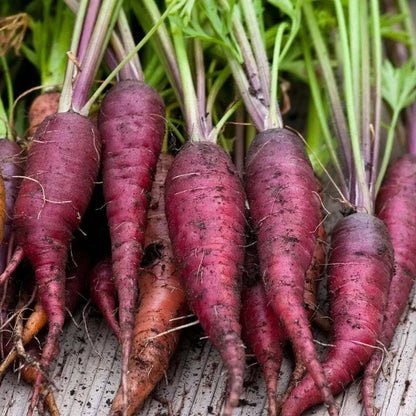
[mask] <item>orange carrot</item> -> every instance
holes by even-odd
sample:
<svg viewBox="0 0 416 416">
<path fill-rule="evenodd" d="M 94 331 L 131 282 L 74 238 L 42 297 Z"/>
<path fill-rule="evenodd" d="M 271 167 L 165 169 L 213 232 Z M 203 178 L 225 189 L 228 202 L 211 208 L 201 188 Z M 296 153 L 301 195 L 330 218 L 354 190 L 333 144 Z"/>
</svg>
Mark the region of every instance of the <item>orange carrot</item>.
<svg viewBox="0 0 416 416">
<path fill-rule="evenodd" d="M 182 316 L 186 311 L 186 301 L 185 293 L 180 284 L 177 270 L 174 264 L 172 251 L 164 209 L 164 185 L 167 172 L 173 159 L 170 155 L 162 154 L 159 159 L 155 178 L 151 194 L 151 200 L 145 237 L 146 250 L 144 258 L 147 264 L 139 276 L 140 305 L 136 315 L 136 321 L 133 333 L 133 343 L 128 368 L 128 403 L 127 414 L 132 415 L 144 402 L 166 371 L 170 359 L 176 348 L 179 338 L 179 331 L 167 332 L 178 325 L 178 321 L 172 319 Z M 123 413 L 123 398 L 121 385 L 111 407 L 111 415 L 115 416 Z M 149 256 L 149 249 L 156 253 L 156 258 Z"/>
<path fill-rule="evenodd" d="M 59 107 L 60 91 L 50 91 L 41 94 L 35 98 L 31 105 L 29 109 L 29 128 L 27 132 L 27 136 L 30 140 L 33 137 L 36 130 L 45 118 L 57 112 Z"/>
<path fill-rule="evenodd" d="M 42 407 L 46 405 L 46 407 L 50 416 L 60 416 L 60 413 L 56 404 L 53 393 L 50 389 L 43 386 L 42 390 L 40 394 L 43 399 L 43 403 L 39 402 L 39 413 L 43 415 Z M 34 365 L 25 365 L 20 369 L 20 373 L 23 379 L 29 384 L 33 385 L 36 381 L 38 374 L 39 369 Z M 30 349 L 29 354 L 37 356 L 38 359 L 40 355 L 38 344 L 33 344 Z"/>
</svg>

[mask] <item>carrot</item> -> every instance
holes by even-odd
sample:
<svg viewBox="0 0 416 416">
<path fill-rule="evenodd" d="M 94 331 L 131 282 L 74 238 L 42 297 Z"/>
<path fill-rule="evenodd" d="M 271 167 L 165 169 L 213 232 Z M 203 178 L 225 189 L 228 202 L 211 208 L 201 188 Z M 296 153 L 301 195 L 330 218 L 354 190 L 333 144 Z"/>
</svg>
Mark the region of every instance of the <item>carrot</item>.
<svg viewBox="0 0 416 416">
<path fill-rule="evenodd" d="M 213 344 L 218 350 L 228 370 L 228 378 L 229 394 L 223 414 L 228 416 L 237 404 L 242 388 L 245 356 L 241 338 L 241 329 L 239 324 L 241 273 L 244 257 L 243 253 L 245 220 L 244 211 L 244 191 L 235 168 L 225 151 L 215 143 L 202 141 L 186 143 L 176 157 L 166 181 L 166 209 L 170 235 L 176 260 L 178 264 L 190 307 L 197 316 L 205 332 Z"/>
<path fill-rule="evenodd" d="M 59 410 L 56 404 L 53 393 L 50 388 L 44 388 L 41 393 L 41 395 L 43 398 L 44 406 L 45 404 L 50 416 L 59 416 L 60 414 Z M 36 366 L 31 365 L 29 366 L 24 366 L 20 369 L 20 373 L 23 379 L 29 384 L 35 384 L 36 380 L 38 376 L 39 370 Z M 43 414 L 44 412 L 40 410 L 40 414 Z M 35 352 L 30 351 L 32 355 Z"/>
<path fill-rule="evenodd" d="M 50 115 L 54 114 L 58 111 L 60 95 L 60 91 L 49 91 L 41 94 L 36 97 L 31 104 L 29 111 L 29 126 L 27 136 L 30 140 L 35 134 L 36 130 L 44 119 Z"/>
<path fill-rule="evenodd" d="M 247 246 L 245 252 L 245 260 L 243 278 L 243 285 L 241 295 L 241 307 L 240 318 L 242 329 L 242 338 L 248 347 L 252 350 L 257 361 L 262 369 L 267 391 L 268 407 L 268 415 L 273 416 L 277 415 L 277 390 L 279 374 L 283 358 L 283 347 L 287 340 L 287 336 L 283 326 L 268 303 L 268 300 L 261 279 L 259 270 L 257 249 L 254 235 L 251 229 L 247 232 Z"/>
<path fill-rule="evenodd" d="M 129 359 L 128 374 L 128 401 L 127 414 L 131 415 L 142 406 L 144 402 L 156 385 L 163 377 L 168 367 L 169 361 L 178 344 L 180 331 L 166 332 L 173 329 L 178 325 L 178 321 L 174 319 L 186 313 L 186 297 L 179 280 L 178 271 L 174 262 L 165 214 L 164 193 L 165 180 L 167 172 L 172 163 L 173 157 L 166 154 L 161 154 L 158 162 L 156 174 L 151 193 L 151 200 L 145 238 L 146 250 L 152 250 L 157 245 L 157 257 L 144 267 L 139 277 L 139 307 L 136 313 L 132 351 Z M 122 385 L 119 390 L 113 402 L 110 414 L 114 416 L 122 414 L 123 404 Z"/>
<path fill-rule="evenodd" d="M 391 279 L 393 260 L 393 249 L 387 228 L 381 220 L 369 214 L 356 213 L 339 220 L 332 233 L 332 249 L 329 260 L 328 281 L 331 298 L 331 312 L 334 332 L 332 346 L 323 365 L 325 373 L 333 394 L 337 394 L 355 377 L 372 355 L 381 329 L 384 308 L 387 300 L 387 289 Z M 282 415 L 298 415 L 310 406 L 322 402 L 322 396 L 309 373 L 295 388 L 283 406 Z"/>
<path fill-rule="evenodd" d="M 416 207 L 416 156 L 412 154 L 406 154 L 393 162 L 387 172 L 376 201 L 376 212 L 379 218 L 384 221 L 389 231 L 394 249 L 395 257 L 395 267 L 389 291 L 382 329 L 379 339 L 380 345 L 387 349 L 392 341 L 396 328 L 407 304 L 409 295 L 416 278 L 416 264 L 414 257 L 416 250 L 416 241 L 414 237 L 416 229 L 416 219 L 414 214 Z M 381 366 L 384 352 L 380 349 L 376 349 L 365 369 L 362 391 L 367 416 L 375 415 L 374 402 L 374 388 Z"/>
<path fill-rule="evenodd" d="M 285 331 L 282 324 L 268 304 L 268 300 L 261 281 L 256 281 L 252 286 L 244 284 L 242 294 L 241 318 L 242 328 L 242 338 L 252 350 L 263 371 L 263 375 L 266 383 L 268 402 L 268 415 L 273 416 L 277 415 L 277 388 L 279 373 L 283 357 L 283 347 L 287 338 Z"/>
<path fill-rule="evenodd" d="M 111 258 L 108 256 L 96 264 L 92 270 L 89 277 L 89 290 L 91 299 L 94 301 L 103 315 L 106 321 L 117 337 L 120 339 L 120 328 L 115 316 L 117 307 L 116 303 L 116 291 L 113 279 L 113 275 L 111 262 Z"/>
<path fill-rule="evenodd" d="M 150 191 L 154 172 L 163 141 L 165 129 L 165 109 L 163 101 L 155 90 L 145 83 L 134 80 L 122 80 L 112 87 L 102 102 L 99 115 L 98 126 L 103 138 L 102 172 L 104 198 L 106 202 L 112 249 L 113 276 L 118 295 L 119 307 L 118 313 L 122 351 L 122 375 L 123 385 L 126 386 L 127 369 L 132 340 L 132 333 L 137 296 L 137 276 L 144 245 L 144 236 L 146 213 L 148 206 L 148 195 Z"/>
<path fill-rule="evenodd" d="M 0 277 L 1 282 L 5 281 L 15 269 L 24 256 L 28 258 L 34 269 L 39 290 L 39 296 L 49 318 L 49 332 L 43 351 L 41 363 L 42 368 L 45 373 L 58 350 L 60 333 L 64 322 L 65 312 L 65 267 L 68 249 L 73 233 L 78 227 L 82 216 L 88 204 L 98 172 L 101 142 L 98 130 L 88 119 L 76 113 L 56 113 L 44 120 L 36 132 L 29 154 L 24 178 L 16 201 L 14 221 L 15 235 L 17 246 L 13 256 L 4 272 Z"/>
<path fill-rule="evenodd" d="M 320 211 L 320 201 L 317 195 L 317 189 L 312 167 L 299 137 L 293 132 L 286 129 L 270 129 L 258 134 L 248 150 L 246 165 L 246 190 L 254 226 L 257 233 L 260 268 L 268 298 L 273 309 L 283 322 L 296 354 L 305 364 L 322 394 L 326 403 L 330 404 L 334 414 L 334 400 L 327 384 L 325 375 L 318 360 L 305 310 L 303 306 L 305 274 L 312 260 L 321 216 Z"/>
<path fill-rule="evenodd" d="M 48 332 L 42 354 L 38 376 L 34 388 L 28 414 L 32 414 L 37 404 L 43 374 L 47 374 L 51 362 L 59 350 L 59 340 L 65 317 L 65 266 L 70 242 L 74 232 L 78 227 L 91 197 L 93 188 L 98 175 L 101 149 L 101 140 L 97 127 L 86 117 L 93 100 L 87 98 L 107 42 L 106 29 L 112 29 L 113 14 L 119 9 L 116 0 L 105 0 L 95 22 L 85 22 L 85 13 L 81 12 L 77 14 L 72 35 L 70 49 L 76 56 L 80 41 L 87 41 L 88 47 L 80 66 L 74 66 L 74 60 L 68 60 L 58 112 L 46 118 L 37 129 L 29 152 L 25 175 L 16 201 L 14 220 L 14 233 L 17 245 L 12 258 L 0 278 L 0 283 L 4 283 L 24 257 L 27 257 L 34 270 L 37 282 L 39 298 L 48 316 Z M 86 8 L 94 6 L 85 3 Z"/>
</svg>

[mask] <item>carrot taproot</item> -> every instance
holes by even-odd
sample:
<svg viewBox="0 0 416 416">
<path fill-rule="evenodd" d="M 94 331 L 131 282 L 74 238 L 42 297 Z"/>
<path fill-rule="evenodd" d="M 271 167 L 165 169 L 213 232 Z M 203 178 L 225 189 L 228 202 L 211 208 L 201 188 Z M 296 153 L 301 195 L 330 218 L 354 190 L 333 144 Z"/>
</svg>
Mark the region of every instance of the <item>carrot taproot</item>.
<svg viewBox="0 0 416 416">
<path fill-rule="evenodd" d="M 293 132 L 285 128 L 267 129 L 257 134 L 248 151 L 246 162 L 246 191 L 257 239 L 260 269 L 269 301 L 275 312 L 283 322 L 296 356 L 304 362 L 328 405 L 332 414 L 337 414 L 333 397 L 317 355 L 303 302 L 304 298 L 305 274 L 312 260 L 318 228 L 321 219 L 320 204 L 313 170 L 300 138 Z"/>
<path fill-rule="evenodd" d="M 66 112 L 55 114 L 46 118 L 37 129 L 28 157 L 25 173 L 16 201 L 14 219 L 14 230 L 17 246 L 9 263 L 0 278 L 2 284 L 7 279 L 24 257 L 28 258 L 34 269 L 39 291 L 39 297 L 48 316 L 48 335 L 42 353 L 41 368 L 46 373 L 59 347 L 59 339 L 65 316 L 65 267 L 69 245 L 74 232 L 78 227 L 83 214 L 87 207 L 98 173 L 101 145 L 100 135 L 94 124 L 89 119 L 76 113 Z M 35 407 L 41 381 L 39 380 L 33 393 L 31 410 Z"/>
<path fill-rule="evenodd" d="M 377 197 L 376 204 L 376 214 L 386 225 L 389 231 L 394 249 L 395 261 L 395 267 L 389 291 L 382 330 L 379 337 L 379 343 L 385 350 L 389 347 L 398 324 L 407 304 L 409 295 L 416 278 L 416 262 L 414 258 L 416 251 L 416 241 L 414 237 L 416 229 L 416 219 L 414 214 L 416 207 L 416 155 L 406 154 L 393 162 L 387 172 Z M 366 412 L 368 416 L 377 414 L 374 407 L 374 389 L 385 353 L 380 349 L 376 349 L 365 369 L 362 387 L 362 395 L 364 400 Z"/>
<path fill-rule="evenodd" d="M 91 271 L 89 278 L 89 291 L 91 299 L 94 301 L 107 323 L 119 340 L 120 338 L 120 328 L 116 318 L 117 306 L 117 296 L 113 276 L 111 257 L 107 255 L 104 259 L 97 263 Z"/>
<path fill-rule="evenodd" d="M 213 142 L 201 141 L 186 143 L 177 155 L 168 175 L 166 183 L 166 212 L 174 253 L 191 308 L 198 318 L 207 336 L 219 352 L 228 371 L 228 395 L 222 415 L 230 415 L 237 404 L 242 390 L 245 358 L 245 354 L 241 337 L 241 327 L 239 321 L 240 307 L 241 273 L 244 260 L 245 197 L 243 188 L 235 168 L 228 156 L 222 148 Z"/>
<path fill-rule="evenodd" d="M 242 338 L 251 349 L 262 369 L 266 384 L 268 403 L 268 415 L 273 416 L 277 415 L 277 389 L 279 374 L 283 358 L 283 347 L 287 340 L 287 336 L 283 326 L 268 303 L 268 300 L 261 281 L 256 281 L 254 285 L 244 285 L 242 293 L 241 319 L 242 327 Z"/>
<path fill-rule="evenodd" d="M 180 283 L 177 269 L 174 261 L 165 213 L 164 194 L 165 181 L 168 170 L 172 163 L 173 157 L 166 154 L 161 154 L 159 159 L 151 193 L 151 200 L 147 220 L 145 239 L 146 250 L 152 250 L 157 244 L 157 255 L 151 260 L 149 255 L 147 264 L 142 270 L 139 277 L 139 306 L 136 313 L 135 326 L 133 330 L 133 342 L 131 354 L 129 359 L 128 384 L 128 401 L 127 414 L 131 415 L 142 406 L 144 402 L 156 385 L 163 377 L 168 367 L 169 361 L 178 344 L 180 331 L 167 332 L 179 324 L 175 318 L 185 315 L 187 308 L 185 292 Z M 123 405 L 122 388 L 121 386 L 113 402 L 110 414 L 114 416 L 121 414 Z"/>
<path fill-rule="evenodd" d="M 161 148 L 165 131 L 165 107 L 162 99 L 154 89 L 145 83 L 135 80 L 122 80 L 113 86 L 102 101 L 98 121 L 98 126 L 103 138 L 102 173 L 103 179 L 103 192 L 106 203 L 112 249 L 113 277 L 117 291 L 119 304 L 118 317 L 122 350 L 122 375 L 123 385 L 127 388 L 127 370 L 132 341 L 132 334 L 137 297 L 137 277 L 144 245 L 144 235 L 148 198 L 157 161 Z"/>
<path fill-rule="evenodd" d="M 359 372 L 374 352 L 383 321 L 383 313 L 387 299 L 387 290 L 393 270 L 393 248 L 387 228 L 381 220 L 369 214 L 356 213 L 339 220 L 332 233 L 331 248 L 328 266 L 328 281 L 331 298 L 331 314 L 333 321 L 333 343 L 323 366 L 328 381 L 333 394 L 338 394 Z M 282 416 L 298 415 L 311 406 L 322 402 L 322 396 L 309 373 L 295 388 L 284 404 L 282 411 Z"/>
<path fill-rule="evenodd" d="M 277 401 L 277 390 L 280 370 L 283 359 L 283 348 L 287 340 L 287 336 L 281 321 L 278 318 L 270 306 L 261 280 L 258 261 L 258 256 L 255 236 L 250 226 L 247 235 L 247 239 L 241 297 L 241 307 L 240 318 L 242 330 L 242 339 L 252 351 L 263 372 L 263 376 L 266 384 L 267 397 L 268 403 L 268 416 L 276 416 L 278 412 Z"/>
</svg>

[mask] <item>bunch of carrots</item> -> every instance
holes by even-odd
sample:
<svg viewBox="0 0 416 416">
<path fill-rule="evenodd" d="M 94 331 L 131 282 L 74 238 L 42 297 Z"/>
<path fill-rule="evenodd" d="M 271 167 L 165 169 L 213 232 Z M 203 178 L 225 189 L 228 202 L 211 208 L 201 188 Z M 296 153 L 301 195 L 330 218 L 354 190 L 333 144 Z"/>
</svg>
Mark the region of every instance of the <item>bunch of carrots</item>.
<svg viewBox="0 0 416 416">
<path fill-rule="evenodd" d="M 242 395 L 247 356 L 251 351 L 264 372 L 269 415 L 300 415 L 311 406 L 324 403 L 331 416 L 340 412 L 334 397 L 355 378 L 363 375 L 362 394 L 366 415 L 375 415 L 374 390 L 381 364 L 407 303 L 416 275 L 416 35 L 407 1 L 399 0 L 331 0 L 320 3 L 309 0 L 202 0 L 198 2 L 147 0 L 124 4 L 118 0 L 33 0 L 23 14 L 19 3 L 0 6 L 0 168 L 0 325 L 0 377 L 16 361 L 24 378 L 34 387 L 27 413 L 58 415 L 50 369 L 65 333 L 65 320 L 86 300 L 94 302 L 119 341 L 122 353 L 120 387 L 109 410 L 112 416 L 136 415 L 167 369 L 180 340 L 180 331 L 192 313 L 227 367 L 227 391 L 220 415 L 231 416 Z M 29 63 L 38 70 L 40 87 L 27 87 L 16 99 L 12 75 Z M 284 347 L 290 342 L 296 364 L 285 394 L 277 395 Z M 307 103 L 308 120 L 292 126 L 290 104 L 295 95 Z M 324 358 L 316 351 L 312 325 L 329 333 L 330 346 Z M 327 277 L 329 311 L 322 310 L 316 295 L 323 276 Z M 324 203 L 335 194 L 338 204 L 332 222 Z M 300 89 L 287 87 L 289 78 Z M 24 106 L 36 95 L 29 110 Z"/>
</svg>

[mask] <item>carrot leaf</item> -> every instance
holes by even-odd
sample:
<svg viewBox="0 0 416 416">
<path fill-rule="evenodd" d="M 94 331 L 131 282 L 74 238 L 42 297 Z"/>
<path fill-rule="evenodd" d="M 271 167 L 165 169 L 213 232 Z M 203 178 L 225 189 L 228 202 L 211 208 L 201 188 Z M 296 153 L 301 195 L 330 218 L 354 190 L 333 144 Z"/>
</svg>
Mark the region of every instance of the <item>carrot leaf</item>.
<svg viewBox="0 0 416 416">
<path fill-rule="evenodd" d="M 400 111 L 416 100 L 416 69 L 412 61 L 409 61 L 399 67 L 394 67 L 390 61 L 386 60 L 383 65 L 382 70 L 382 94 L 383 98 L 389 105 L 393 111 L 397 110 Z"/>
</svg>

